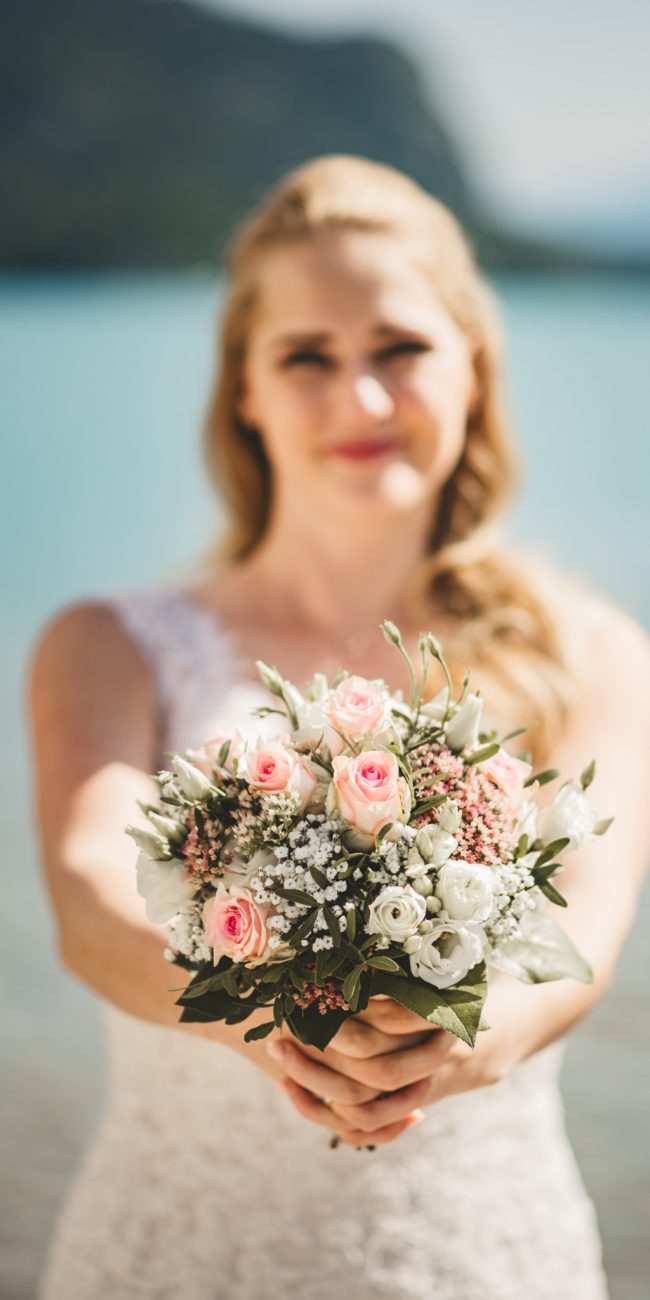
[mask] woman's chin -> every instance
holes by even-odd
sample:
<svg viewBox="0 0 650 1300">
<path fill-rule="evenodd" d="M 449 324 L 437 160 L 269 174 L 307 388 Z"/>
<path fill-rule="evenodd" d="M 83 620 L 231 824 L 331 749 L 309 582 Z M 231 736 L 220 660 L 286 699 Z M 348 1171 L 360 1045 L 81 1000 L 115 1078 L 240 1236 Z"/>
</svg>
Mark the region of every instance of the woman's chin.
<svg viewBox="0 0 650 1300">
<path fill-rule="evenodd" d="M 347 501 L 357 508 L 393 516 L 411 511 L 421 505 L 429 494 L 429 486 L 423 474 L 411 464 L 403 460 L 393 460 L 380 466 L 364 466 L 360 473 L 358 467 L 351 473 L 345 472 L 328 475 L 328 495 L 334 497 L 341 507 Z"/>
</svg>

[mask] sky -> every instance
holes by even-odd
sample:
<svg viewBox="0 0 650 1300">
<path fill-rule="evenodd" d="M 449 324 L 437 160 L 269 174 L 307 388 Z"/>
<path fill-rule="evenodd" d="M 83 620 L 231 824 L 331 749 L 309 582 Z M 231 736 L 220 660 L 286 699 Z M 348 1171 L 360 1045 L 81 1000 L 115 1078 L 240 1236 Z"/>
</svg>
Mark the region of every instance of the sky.
<svg viewBox="0 0 650 1300">
<path fill-rule="evenodd" d="M 433 86 L 485 202 L 514 223 L 543 228 L 568 226 L 577 218 L 620 228 L 650 247 L 650 5 L 644 0 L 544 0 L 543 5 L 529 0 L 327 0 L 327 5 L 307 0 L 194 0 L 220 11 L 304 34 L 362 33 L 387 34 L 408 50 L 422 71 L 424 86 Z"/>
</svg>

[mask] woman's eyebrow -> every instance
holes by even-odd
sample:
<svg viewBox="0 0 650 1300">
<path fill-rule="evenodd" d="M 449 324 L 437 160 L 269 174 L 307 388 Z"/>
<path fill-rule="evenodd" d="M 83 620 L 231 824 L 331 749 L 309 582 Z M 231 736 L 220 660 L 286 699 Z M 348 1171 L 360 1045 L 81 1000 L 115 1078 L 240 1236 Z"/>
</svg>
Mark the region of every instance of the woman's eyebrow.
<svg viewBox="0 0 650 1300">
<path fill-rule="evenodd" d="M 268 345 L 268 349 L 280 346 L 315 346 L 326 343 L 334 337 L 331 332 L 321 331 L 319 332 L 299 332 L 287 333 L 275 337 Z M 377 338 L 397 333 L 418 333 L 419 331 L 407 325 L 401 325 L 397 323 L 380 322 L 374 328 L 372 332 Z"/>
</svg>

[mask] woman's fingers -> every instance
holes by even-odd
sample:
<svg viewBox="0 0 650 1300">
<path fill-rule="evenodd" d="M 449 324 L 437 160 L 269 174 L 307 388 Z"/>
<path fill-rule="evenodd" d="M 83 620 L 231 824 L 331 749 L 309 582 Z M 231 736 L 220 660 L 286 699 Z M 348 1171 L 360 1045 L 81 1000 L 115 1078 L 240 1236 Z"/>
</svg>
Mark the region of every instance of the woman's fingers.
<svg viewBox="0 0 650 1300">
<path fill-rule="evenodd" d="M 408 1009 L 392 998 L 381 995 L 377 995 L 370 998 L 367 1007 L 355 1014 L 355 1019 L 376 1029 L 386 1034 L 405 1034 L 426 1031 L 426 1023 L 423 1018 Z"/>
<path fill-rule="evenodd" d="M 291 1079 L 280 1080 L 280 1086 L 290 1099 L 298 1111 L 306 1118 L 329 1129 L 340 1137 L 342 1141 L 350 1145 L 359 1146 L 367 1145 L 370 1137 L 372 1145 L 384 1144 L 392 1141 L 408 1128 L 420 1121 L 420 1115 L 416 1113 L 377 1129 L 370 1134 L 368 1130 L 353 1128 L 333 1110 Z"/>
<path fill-rule="evenodd" d="M 342 1055 L 360 1058 L 378 1055 L 416 1045 L 428 1040 L 433 1031 L 424 1027 L 424 1022 L 420 1021 L 422 1028 L 416 1033 L 388 1034 L 354 1015 L 344 1022 L 331 1041 L 331 1046 Z"/>
<path fill-rule="evenodd" d="M 362 1103 L 375 1097 L 378 1090 L 333 1069 L 315 1059 L 301 1048 L 286 1041 L 271 1040 L 266 1048 L 270 1056 L 279 1062 L 288 1076 L 318 1096 L 329 1098 L 352 1105 Z"/>
<path fill-rule="evenodd" d="M 413 1084 L 361 1105 L 348 1105 L 337 1102 L 333 1102 L 333 1109 L 350 1127 L 363 1132 L 372 1133 L 376 1130 L 398 1122 L 413 1114 L 424 1114 L 419 1108 L 427 1103 L 431 1087 L 431 1079 L 425 1078 Z"/>
<path fill-rule="evenodd" d="M 352 1079 L 362 1083 L 378 1092 L 394 1091 L 429 1076 L 436 1074 L 455 1040 L 453 1035 L 444 1031 L 437 1031 L 419 1045 L 367 1058 L 356 1058 L 339 1053 L 334 1049 L 328 1051 L 328 1063 L 334 1071 L 346 1074 Z"/>
</svg>

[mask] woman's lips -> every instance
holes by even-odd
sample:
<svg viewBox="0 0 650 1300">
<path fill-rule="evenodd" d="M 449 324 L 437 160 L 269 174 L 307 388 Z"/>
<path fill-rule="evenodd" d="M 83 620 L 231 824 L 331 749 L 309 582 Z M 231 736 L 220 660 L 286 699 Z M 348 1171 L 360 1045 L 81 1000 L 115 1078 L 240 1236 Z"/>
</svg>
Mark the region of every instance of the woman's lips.
<svg viewBox="0 0 650 1300">
<path fill-rule="evenodd" d="M 350 440 L 335 444 L 330 450 L 330 454 L 353 460 L 365 460 L 384 455 L 397 449 L 399 444 L 396 438 L 372 438 L 368 439 Z"/>
</svg>

